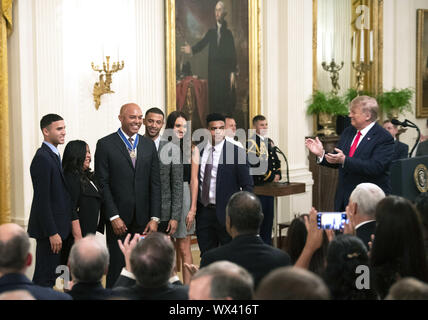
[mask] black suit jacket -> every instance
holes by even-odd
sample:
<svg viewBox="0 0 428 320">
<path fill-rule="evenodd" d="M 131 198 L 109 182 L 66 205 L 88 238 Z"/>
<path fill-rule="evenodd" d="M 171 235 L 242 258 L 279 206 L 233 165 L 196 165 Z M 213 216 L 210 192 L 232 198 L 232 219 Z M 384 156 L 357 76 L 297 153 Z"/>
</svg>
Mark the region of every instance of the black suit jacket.
<svg viewBox="0 0 428 320">
<path fill-rule="evenodd" d="M 110 223 L 109 218 L 118 215 L 128 227 L 136 216 L 136 223 L 140 226 L 145 226 L 149 221 L 151 216 L 160 218 L 161 210 L 161 192 L 158 154 L 154 142 L 150 139 L 139 135 L 139 143 L 137 147 L 137 152 L 136 167 L 134 168 L 128 151 L 124 143 L 117 132 L 100 139 L 97 143 L 95 158 L 95 173 L 101 187 L 103 195 L 104 203 L 102 207 L 102 213 L 106 220 Z"/>
<path fill-rule="evenodd" d="M 8 291 L 21 290 L 27 290 L 33 295 L 36 300 L 71 300 L 72 298 L 67 294 L 55 291 L 52 289 L 47 287 L 43 287 L 36 285 L 28 279 L 25 275 L 17 273 L 11 273 L 0 277 L 0 294 Z"/>
<path fill-rule="evenodd" d="M 137 284 L 131 287 L 126 288 L 122 287 L 114 288 L 112 293 L 116 296 L 120 296 L 132 300 L 188 300 L 188 286 L 176 285 L 169 283 L 159 288 L 143 288 Z"/>
<path fill-rule="evenodd" d="M 368 242 L 372 241 L 371 239 L 371 235 L 374 234 L 375 234 L 376 226 L 376 221 L 371 221 L 361 226 L 356 229 L 356 236 L 361 239 L 366 246 L 367 250 L 369 250 Z"/>
<path fill-rule="evenodd" d="M 94 234 L 98 231 L 103 232 L 103 219 L 100 219 L 100 224 L 98 227 L 98 220 L 102 201 L 101 192 L 98 186 L 96 190 L 90 182 L 82 182 L 79 174 L 66 172 L 64 174 L 67 185 L 73 204 L 74 215 L 78 217 L 81 226 L 82 236 L 86 236 L 88 234 Z"/>
<path fill-rule="evenodd" d="M 394 145 L 394 150 L 393 161 L 395 160 L 404 159 L 408 158 L 409 152 L 409 146 L 397 140 L 395 140 Z"/>
<path fill-rule="evenodd" d="M 265 244 L 259 236 L 255 235 L 241 235 L 232 239 L 230 243 L 214 249 L 212 249 L 203 254 L 200 265 L 201 268 L 217 261 L 226 260 L 237 264 L 246 269 L 254 278 L 255 286 L 257 286 L 263 277 L 276 268 L 287 266 L 291 264 L 289 255 L 285 252 L 281 250 Z"/>
<path fill-rule="evenodd" d="M 42 239 L 49 237 L 58 233 L 64 241 L 69 235 L 71 230 L 72 210 L 72 202 L 66 186 L 61 165 L 58 157 L 47 145 L 43 143 L 36 153 L 31 163 L 30 170 L 33 186 L 34 193 L 28 225 L 28 232 L 31 238 Z"/>
<path fill-rule="evenodd" d="M 250 167 L 248 163 L 245 150 L 225 140 L 219 162 L 217 171 L 216 184 L 216 213 L 218 221 L 223 225 L 225 225 L 225 211 L 227 203 L 233 194 L 240 191 L 246 191 L 253 192 L 253 180 L 250 174 Z M 203 152 L 206 145 L 201 148 L 200 154 L 202 159 Z M 198 176 L 200 182 L 200 170 Z M 199 195 L 200 200 L 201 195 Z"/>
<path fill-rule="evenodd" d="M 101 282 L 97 282 L 93 283 L 78 283 L 74 284 L 72 288 L 68 293 L 74 300 L 105 300 L 114 297 L 112 290 L 106 289 L 102 286 Z"/>
<path fill-rule="evenodd" d="M 391 163 L 394 151 L 394 140 L 390 133 L 377 123 L 374 125 L 364 137 L 355 152 L 352 158 L 348 157 L 352 141 L 358 131 L 352 126 L 346 128 L 342 134 L 338 143 L 337 148 L 343 151 L 346 157 L 344 165 L 333 165 L 328 163 L 325 158 L 320 164 L 339 169 L 339 179 L 335 199 L 335 211 L 344 211 L 349 200 L 349 196 L 358 184 L 368 182 L 376 184 L 387 194 L 391 193 L 391 188 L 389 168 Z"/>
</svg>

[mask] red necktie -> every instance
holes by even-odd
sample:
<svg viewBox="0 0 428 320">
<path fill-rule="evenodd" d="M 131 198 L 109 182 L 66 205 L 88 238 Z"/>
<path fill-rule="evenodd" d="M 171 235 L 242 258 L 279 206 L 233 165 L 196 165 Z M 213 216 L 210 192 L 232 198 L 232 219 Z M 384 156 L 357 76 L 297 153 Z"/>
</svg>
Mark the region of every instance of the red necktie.
<svg viewBox="0 0 428 320">
<path fill-rule="evenodd" d="M 349 157 L 353 157 L 354 153 L 357 148 L 358 143 L 361 136 L 361 132 L 359 130 L 357 134 L 357 135 L 350 149 L 349 156 Z"/>
</svg>

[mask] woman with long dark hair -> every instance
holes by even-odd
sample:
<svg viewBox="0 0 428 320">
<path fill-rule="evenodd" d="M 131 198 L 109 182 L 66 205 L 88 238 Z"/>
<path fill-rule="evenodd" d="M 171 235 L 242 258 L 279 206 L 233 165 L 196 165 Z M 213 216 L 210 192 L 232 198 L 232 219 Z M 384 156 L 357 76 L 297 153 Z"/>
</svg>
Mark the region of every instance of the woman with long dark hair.
<svg viewBox="0 0 428 320">
<path fill-rule="evenodd" d="M 410 201 L 401 197 L 395 196 L 388 196 L 379 202 L 376 209 L 376 230 L 370 258 L 375 280 L 374 284 L 377 291 L 382 299 L 386 296 L 391 286 L 398 280 L 405 277 L 413 277 L 425 282 L 428 281 L 427 265 L 425 257 L 422 226 L 418 211 Z"/>
<path fill-rule="evenodd" d="M 69 141 L 65 148 L 62 162 L 65 180 L 73 202 L 73 206 L 74 214 L 78 216 L 80 224 L 81 232 L 83 237 L 88 234 L 95 234 L 98 228 L 102 232 L 103 226 L 102 221 L 99 217 L 100 208 L 102 199 L 99 187 L 95 181 L 93 173 L 90 168 L 91 159 L 91 155 L 89 147 L 86 142 L 79 140 Z"/>
<path fill-rule="evenodd" d="M 180 159 L 183 164 L 183 209 L 181 218 L 176 231 L 172 236 L 175 240 L 176 249 L 181 259 L 181 268 L 183 276 L 183 284 L 189 284 L 191 276 L 190 272 L 184 267 L 184 263 L 192 264 L 193 260 L 191 252 L 191 235 L 195 233 L 195 219 L 197 203 L 198 189 L 198 174 L 199 152 L 196 146 L 192 146 L 191 150 L 184 149 L 184 138 L 187 132 L 187 117 L 183 112 L 175 111 L 168 115 L 166 123 L 166 129 L 172 129 L 175 135 L 172 141 L 178 141 L 180 145 Z"/>
</svg>

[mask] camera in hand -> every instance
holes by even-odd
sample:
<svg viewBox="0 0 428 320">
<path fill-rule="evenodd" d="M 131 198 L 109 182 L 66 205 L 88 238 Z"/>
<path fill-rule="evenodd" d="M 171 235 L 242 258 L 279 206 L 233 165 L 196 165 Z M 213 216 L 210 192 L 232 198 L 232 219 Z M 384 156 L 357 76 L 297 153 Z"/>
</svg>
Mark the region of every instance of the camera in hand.
<svg viewBox="0 0 428 320">
<path fill-rule="evenodd" d="M 345 223 L 347 223 L 347 216 L 345 212 L 321 212 L 317 214 L 317 221 L 318 229 L 331 230 L 343 230 L 344 228 Z"/>
</svg>

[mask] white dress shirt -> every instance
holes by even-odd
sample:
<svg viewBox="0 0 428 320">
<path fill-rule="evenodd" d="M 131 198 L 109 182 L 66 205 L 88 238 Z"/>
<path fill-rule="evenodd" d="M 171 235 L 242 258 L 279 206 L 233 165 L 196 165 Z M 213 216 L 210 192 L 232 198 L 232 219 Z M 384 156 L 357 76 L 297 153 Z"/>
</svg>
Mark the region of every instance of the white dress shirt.
<svg viewBox="0 0 428 320">
<path fill-rule="evenodd" d="M 209 196 L 209 204 L 216 204 L 216 181 L 220 156 L 222 152 L 225 141 L 224 139 L 223 141 L 219 143 L 214 147 L 215 149 L 213 153 L 213 167 L 211 172 L 211 176 Z M 201 160 L 200 175 L 200 191 L 202 195 L 202 189 L 206 164 L 211 152 L 212 146 L 211 142 L 208 142 L 203 152 Z"/>
</svg>

